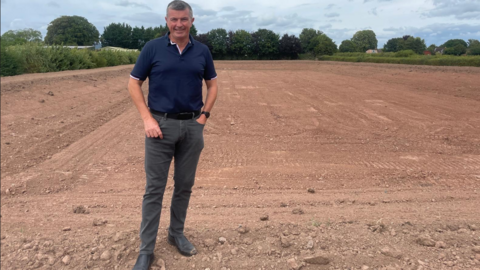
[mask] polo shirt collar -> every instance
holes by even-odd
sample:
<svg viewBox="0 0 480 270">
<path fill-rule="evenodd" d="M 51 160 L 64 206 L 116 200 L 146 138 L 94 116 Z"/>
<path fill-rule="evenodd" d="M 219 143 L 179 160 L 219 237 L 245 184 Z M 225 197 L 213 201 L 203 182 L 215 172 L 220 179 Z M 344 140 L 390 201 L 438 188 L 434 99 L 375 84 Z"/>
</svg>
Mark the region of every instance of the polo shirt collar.
<svg viewBox="0 0 480 270">
<path fill-rule="evenodd" d="M 176 45 L 176 43 L 172 42 L 169 37 L 170 32 L 167 32 L 165 35 L 166 39 L 166 43 L 167 47 L 169 45 Z M 194 45 L 196 41 L 193 38 L 191 34 L 189 34 L 189 43 L 192 45 Z"/>
</svg>

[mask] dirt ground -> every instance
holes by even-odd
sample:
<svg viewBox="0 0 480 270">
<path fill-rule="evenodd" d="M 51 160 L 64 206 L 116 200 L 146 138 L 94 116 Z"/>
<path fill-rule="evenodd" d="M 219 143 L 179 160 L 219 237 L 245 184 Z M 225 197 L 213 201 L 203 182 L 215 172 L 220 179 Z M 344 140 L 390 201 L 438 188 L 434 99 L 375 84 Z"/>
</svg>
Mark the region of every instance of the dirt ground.
<svg viewBox="0 0 480 270">
<path fill-rule="evenodd" d="M 182 257 L 166 240 L 173 181 L 170 176 L 157 241 L 155 270 L 164 261 L 167 269 L 235 270 L 240 269 L 480 269 L 480 67 L 435 67 L 379 64 L 300 61 L 217 61 L 216 65 L 219 85 L 219 97 L 205 128 L 205 143 L 190 204 L 185 233 L 198 249 L 199 254 L 190 258 Z M 144 144 L 143 124 L 128 94 L 126 87 L 132 65 L 101 69 L 15 76 L 1 79 L 1 269 L 131 269 L 138 254 L 141 204 L 145 181 L 143 166 Z"/>
</svg>

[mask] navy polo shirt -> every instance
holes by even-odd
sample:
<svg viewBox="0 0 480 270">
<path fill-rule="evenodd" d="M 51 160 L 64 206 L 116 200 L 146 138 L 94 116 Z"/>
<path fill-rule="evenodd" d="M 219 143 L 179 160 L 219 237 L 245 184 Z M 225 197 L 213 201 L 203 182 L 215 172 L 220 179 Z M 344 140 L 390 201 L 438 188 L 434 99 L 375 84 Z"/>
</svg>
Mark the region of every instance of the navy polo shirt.
<svg viewBox="0 0 480 270">
<path fill-rule="evenodd" d="M 165 36 L 147 42 L 142 50 L 132 71 L 131 76 L 142 81 L 149 77 L 149 83 L 148 106 L 155 111 L 170 113 L 190 112 L 199 110 L 203 107 L 202 86 L 203 80 L 211 80 L 217 76 L 214 66 L 212 56 L 207 46 L 194 40 L 190 34 L 190 41 L 184 49 L 181 54 L 176 44 L 171 43 L 167 33 Z"/>
</svg>

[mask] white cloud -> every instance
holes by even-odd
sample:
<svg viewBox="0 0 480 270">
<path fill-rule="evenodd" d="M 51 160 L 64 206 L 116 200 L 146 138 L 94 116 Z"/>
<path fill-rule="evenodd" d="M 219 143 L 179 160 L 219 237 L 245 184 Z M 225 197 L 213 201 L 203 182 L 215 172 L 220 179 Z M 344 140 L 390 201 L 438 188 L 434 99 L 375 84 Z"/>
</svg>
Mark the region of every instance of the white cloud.
<svg viewBox="0 0 480 270">
<path fill-rule="evenodd" d="M 57 2 L 51 1 L 46 5 L 50 7 L 60 8 L 60 6 Z"/>
<path fill-rule="evenodd" d="M 480 7 L 479 0 L 380 0 L 327 0 L 323 1 L 303 0 L 265 0 L 261 1 L 247 0 L 233 0 L 226 2 L 215 0 L 187 0 L 193 8 L 196 26 L 201 34 L 215 28 L 223 28 L 228 31 L 242 29 L 249 31 L 255 31 L 260 28 L 267 28 L 281 35 L 286 33 L 298 36 L 303 28 L 312 28 L 324 31 L 328 35 L 338 44 L 343 40 L 351 38 L 356 31 L 371 29 L 377 34 L 380 48 L 388 39 L 407 34 L 424 38 L 427 43 L 442 43 L 451 38 L 480 39 Z M 2 0 L 1 17 L 1 33 L 11 30 L 17 30 L 27 27 L 39 30 L 46 36 L 46 26 L 53 20 L 63 15 L 77 15 L 87 18 L 102 33 L 105 26 L 111 23 L 127 23 L 133 26 L 141 26 L 150 27 L 163 25 L 166 7 L 170 0 L 113 0 L 109 1 L 99 0 L 66 1 L 50 0 L 44 2 L 27 0 Z"/>
<path fill-rule="evenodd" d="M 129 1 L 130 0 L 123 0 L 118 2 L 114 5 L 125 7 L 141 8 L 149 10 L 153 10 L 147 5 L 143 4 Z"/>
<path fill-rule="evenodd" d="M 329 13 L 325 14 L 325 17 L 331 18 L 332 17 L 339 17 L 340 15 L 341 14 L 337 13 L 333 12 L 335 13 Z"/>
<path fill-rule="evenodd" d="M 433 2 L 434 8 L 422 14 L 428 17 L 447 17 L 452 16 L 460 20 L 464 20 L 473 19 L 480 20 L 480 2 L 477 0 L 434 0 Z"/>
</svg>

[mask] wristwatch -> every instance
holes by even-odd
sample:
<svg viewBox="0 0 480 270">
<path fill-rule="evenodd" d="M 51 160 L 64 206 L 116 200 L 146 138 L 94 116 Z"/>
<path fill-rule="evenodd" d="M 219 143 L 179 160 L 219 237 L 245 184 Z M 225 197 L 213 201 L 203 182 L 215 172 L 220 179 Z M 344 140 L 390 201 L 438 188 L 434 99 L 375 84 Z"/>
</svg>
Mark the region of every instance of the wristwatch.
<svg viewBox="0 0 480 270">
<path fill-rule="evenodd" d="M 206 117 L 207 118 L 211 117 L 210 116 L 210 112 L 204 111 L 202 111 L 201 114 L 204 114 Z"/>
</svg>

